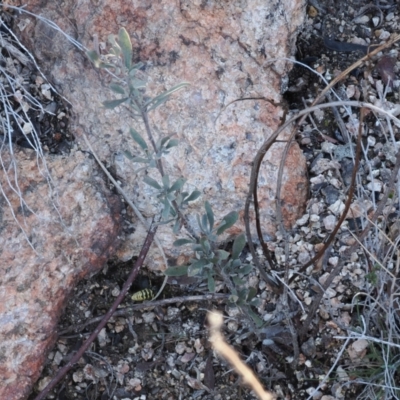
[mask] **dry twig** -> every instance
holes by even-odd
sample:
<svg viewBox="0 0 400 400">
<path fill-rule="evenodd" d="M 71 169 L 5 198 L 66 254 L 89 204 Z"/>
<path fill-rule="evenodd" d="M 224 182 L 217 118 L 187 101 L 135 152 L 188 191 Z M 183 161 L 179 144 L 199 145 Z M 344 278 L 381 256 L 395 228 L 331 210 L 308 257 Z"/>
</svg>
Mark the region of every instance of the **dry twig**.
<svg viewBox="0 0 400 400">
<path fill-rule="evenodd" d="M 223 322 L 222 314 L 216 311 L 208 313 L 208 321 L 210 325 L 210 340 L 212 343 L 215 350 L 231 364 L 242 377 L 245 383 L 251 387 L 261 400 L 273 400 L 277 398 L 271 393 L 264 390 L 261 384 L 249 367 L 245 364 L 243 362 L 238 355 L 225 341 L 221 333 L 221 329 Z"/>
</svg>

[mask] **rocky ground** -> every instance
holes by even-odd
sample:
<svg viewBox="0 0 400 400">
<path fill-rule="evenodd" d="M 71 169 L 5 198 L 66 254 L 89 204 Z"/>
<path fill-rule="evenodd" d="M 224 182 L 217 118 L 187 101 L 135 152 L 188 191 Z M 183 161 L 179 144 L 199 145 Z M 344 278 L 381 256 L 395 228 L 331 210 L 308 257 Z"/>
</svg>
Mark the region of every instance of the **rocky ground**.
<svg viewBox="0 0 400 400">
<path fill-rule="evenodd" d="M 305 214 L 291 231 L 279 233 L 268 245 L 273 257 L 275 275 L 290 289 L 283 293 L 272 290 L 260 277 L 256 269 L 248 276 L 249 286 L 256 288 L 259 305 L 253 310 L 266 324 L 255 331 L 247 316 L 228 304 L 225 284 L 217 282 L 218 298 L 209 299 L 207 285 L 189 278 L 170 279 L 158 302 L 135 303 L 128 297 L 89 350 L 48 398 L 55 399 L 254 399 L 254 395 L 242 385 L 235 372 L 215 355 L 210 346 L 205 318 L 208 310 L 216 308 L 225 312 L 225 337 L 258 376 L 265 387 L 273 391 L 281 399 L 400 399 L 399 353 L 400 329 L 397 278 L 400 260 L 398 250 L 400 237 L 399 182 L 393 184 L 392 174 L 399 166 L 400 124 L 368 110 L 362 118 L 356 106 L 341 106 L 316 110 L 299 126 L 296 138 L 307 158 L 309 170 L 310 196 Z M 364 56 L 369 45 L 384 42 L 400 30 L 400 9 L 390 2 L 340 1 L 310 1 L 306 23 L 299 37 L 296 59 L 309 67 L 296 65 L 291 73 L 285 95 L 290 115 L 308 107 L 325 86 L 342 71 Z M 104 315 L 120 291 L 134 261 L 123 264 L 109 262 L 102 272 L 78 285 L 60 322 L 57 343 L 52 351 L 32 398 L 79 347 L 95 326 L 96 318 Z M 367 102 L 397 117 L 400 86 L 398 48 L 396 44 L 367 60 L 338 83 L 325 101 L 342 100 L 358 100 Z M 62 115 L 54 121 L 43 121 L 43 143 L 47 152 L 63 152 L 73 145 L 73 139 L 66 129 L 68 112 L 59 98 L 53 97 L 49 105 Z M 354 197 L 348 214 L 321 258 L 315 264 L 304 267 L 321 249 L 342 215 L 351 186 L 352 176 L 357 156 L 356 143 L 361 120 L 362 126 L 360 161 L 356 176 Z M 157 291 L 164 279 L 149 272 L 144 268 L 129 293 Z M 58 124 L 62 137 L 46 137 L 45 124 Z M 43 84 L 38 77 L 31 76 L 33 89 Z M 251 262 L 250 254 L 246 248 L 241 258 Z M 363 233 L 369 220 L 375 222 L 368 232 Z M 356 246 L 357 240 L 362 235 L 363 246 Z M 327 289 L 319 300 L 321 288 Z M 15 145 L 24 145 L 15 137 Z M 45 90 L 36 90 L 41 97 Z M 323 285 L 331 280 L 329 289 Z"/>
</svg>

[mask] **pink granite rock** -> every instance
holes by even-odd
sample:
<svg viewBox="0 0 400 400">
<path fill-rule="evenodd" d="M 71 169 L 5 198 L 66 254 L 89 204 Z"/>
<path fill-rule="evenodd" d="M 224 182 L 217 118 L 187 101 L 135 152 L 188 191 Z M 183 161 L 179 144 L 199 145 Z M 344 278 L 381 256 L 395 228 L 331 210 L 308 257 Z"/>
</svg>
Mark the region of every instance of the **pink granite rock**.
<svg viewBox="0 0 400 400">
<path fill-rule="evenodd" d="M 26 9 L 56 22 L 65 32 L 91 49 L 97 37 L 103 50 L 108 35 L 124 27 L 131 35 L 134 48 L 134 61 L 145 62 L 149 93 L 155 95 L 183 81 L 189 81 L 191 86 L 173 96 L 169 102 L 150 116 L 156 135 L 175 134 L 182 142 L 165 160 L 166 171 L 173 177 L 186 176 L 189 188 L 197 187 L 205 196 L 190 207 L 191 217 L 203 211 L 203 200 L 209 200 L 218 219 L 230 211 L 237 210 L 242 216 L 253 157 L 263 142 L 279 126 L 284 115 L 281 105 L 281 92 L 291 65 L 284 60 L 268 61 L 293 55 L 297 31 L 301 26 L 304 14 L 304 0 L 246 0 L 231 2 L 224 0 L 195 1 L 109 0 L 88 0 L 55 2 L 48 0 L 28 0 Z M 7 260 L 15 257 L 8 274 L 15 278 L 3 304 L 0 338 L 8 341 L 3 351 L 3 364 L 0 398 L 22 398 L 35 380 L 46 349 L 52 342 L 52 330 L 64 298 L 78 278 L 85 275 L 84 265 L 94 270 L 113 248 L 118 225 L 117 210 L 99 179 L 93 177 L 96 166 L 79 152 L 73 151 L 70 157 L 80 159 L 75 169 L 66 160 L 49 169 L 57 178 L 58 203 L 64 220 L 64 226 L 50 213 L 51 204 L 46 203 L 37 220 L 30 216 L 27 230 L 40 251 L 38 256 L 31 251 L 17 229 L 20 249 L 14 244 L 2 253 L 2 265 L 6 268 Z M 125 191 L 138 201 L 141 212 L 150 218 L 157 209 L 153 191 L 134 174 L 135 166 L 122 155 L 125 150 L 136 153 L 128 132 L 130 126 L 143 133 L 143 125 L 130 119 L 123 106 L 110 111 L 102 109 L 101 102 L 115 97 L 108 88 L 110 77 L 102 71 L 94 69 L 86 57 L 70 44 L 63 35 L 54 31 L 43 22 L 22 14 L 15 30 L 36 57 L 41 67 L 72 105 L 75 119 L 72 123 L 77 141 L 85 148 L 81 133 L 87 133 L 99 158 L 114 166 Z M 285 218 L 288 226 L 302 215 L 307 194 L 306 162 L 298 147 L 294 143 L 287 158 L 282 190 Z M 283 146 L 280 142 L 268 154 L 260 171 L 259 193 L 264 233 L 272 236 L 275 232 L 274 201 L 277 171 Z M 135 233 L 121 235 L 122 244 L 116 253 L 124 261 L 138 253 L 146 231 L 128 211 L 135 225 Z M 166 225 L 157 232 L 168 256 L 175 257 L 180 253 L 171 244 L 176 239 Z M 42 303 L 42 328 L 38 328 L 27 309 Z M 155 247 L 149 258 L 149 266 L 154 269 L 165 269 Z M 45 186 L 33 191 L 41 193 L 41 197 L 30 200 L 36 206 L 46 198 Z M 33 261 L 17 263 L 17 251 L 29 254 Z M 19 271 L 29 266 L 35 278 L 27 281 Z M 230 233 L 244 230 L 243 220 Z M 8 215 L 6 228 L 11 230 L 12 220 Z M 21 163 L 21 177 L 28 173 Z M 18 237 L 10 231 L 4 237 Z M 21 397 L 14 396 L 13 391 L 20 390 Z M 58 284 L 48 277 L 58 276 Z M 49 233 L 43 234 L 44 226 Z"/>
<path fill-rule="evenodd" d="M 48 351 L 56 338 L 54 329 L 64 305 L 66 298 L 78 280 L 99 270 L 115 250 L 120 226 L 121 205 L 118 197 L 109 193 L 92 160 L 82 153 L 76 153 L 71 158 L 53 157 L 46 162 L 53 181 L 49 183 L 43 164 L 39 172 L 36 154 L 31 150 L 15 151 L 17 170 L 7 168 L 8 174 L 0 173 L 0 183 L 5 195 L 1 197 L 0 280 L 0 399 L 23 400 L 30 392 L 33 384 L 38 377 Z M 4 149 L 1 156 L 5 167 L 10 165 L 9 157 Z M 18 175 L 18 187 L 13 180 L 15 171 Z M 23 199 L 16 193 L 18 189 Z"/>
</svg>

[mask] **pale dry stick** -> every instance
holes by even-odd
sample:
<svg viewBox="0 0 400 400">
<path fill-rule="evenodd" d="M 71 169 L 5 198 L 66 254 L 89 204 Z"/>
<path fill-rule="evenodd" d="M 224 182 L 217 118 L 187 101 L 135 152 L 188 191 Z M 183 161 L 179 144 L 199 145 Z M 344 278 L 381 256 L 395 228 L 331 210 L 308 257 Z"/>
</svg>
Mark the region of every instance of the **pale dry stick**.
<svg viewBox="0 0 400 400">
<path fill-rule="evenodd" d="M 261 400 L 273 400 L 277 398 L 271 393 L 264 390 L 261 384 L 248 366 L 242 361 L 238 355 L 225 341 L 221 333 L 221 329 L 223 324 L 223 318 L 221 313 L 214 311 L 208 313 L 208 321 L 210 325 L 210 341 L 212 344 L 214 349 L 224 358 L 229 362 L 242 377 L 245 383 L 250 386 Z"/>
<path fill-rule="evenodd" d="M 396 284 L 396 280 L 398 279 L 400 268 L 400 253 L 398 250 L 397 252 L 396 268 L 395 272 L 394 276 L 395 276 L 392 280 L 391 290 L 390 293 L 391 293 L 390 300 L 389 304 L 392 305 L 394 304 L 394 298 L 396 295 L 396 298 L 398 294 L 395 289 Z"/>
<path fill-rule="evenodd" d="M 395 250 L 399 248 L 400 240 L 400 234 L 395 240 L 395 242 L 392 241 L 386 234 L 386 233 L 381 230 L 380 231 L 380 232 L 391 245 L 393 250 Z M 382 263 L 385 264 L 387 263 L 389 258 L 394 257 L 390 255 L 389 249 L 383 260 Z M 400 175 L 398 179 L 398 184 L 400 184 Z M 400 258 L 400 255 L 398 255 L 399 256 Z"/>
<path fill-rule="evenodd" d="M 375 298 L 369 293 L 367 292 L 360 292 L 362 291 L 358 292 L 353 296 L 351 304 L 351 310 L 353 313 L 353 308 L 355 307 L 355 303 L 354 305 L 355 299 L 359 296 L 366 296 L 364 297 L 374 301 L 375 304 L 378 305 L 381 310 L 382 313 L 385 314 L 387 313 L 387 309 Z"/>
<path fill-rule="evenodd" d="M 37 217 L 37 215 L 32 208 L 30 208 L 23 198 L 21 189 L 20 188 L 18 182 L 17 164 L 11 137 L 12 131 L 11 115 L 17 122 L 18 117 L 15 113 L 9 99 L 9 95 L 6 91 L 3 83 L 0 87 L 0 101 L 3 106 L 4 119 L 2 116 L 1 118 L 1 128 L 4 134 L 4 138 L 1 144 L 1 150 L 5 144 L 7 139 L 8 144 L 7 148 L 11 158 L 11 163 L 14 176 L 13 182 L 10 181 L 8 172 L 10 168 L 4 165 L 2 157 L 0 157 L 1 169 L 5 172 L 5 176 L 7 180 L 8 187 L 17 195 L 20 201 L 20 205 L 23 210 L 24 208 Z M 9 78 L 0 66 L 0 73 L 2 73 L 7 80 Z M 9 82 L 10 88 L 15 92 L 11 82 Z"/>
<path fill-rule="evenodd" d="M 392 342 L 387 341 L 370 336 L 366 335 L 366 334 L 353 331 L 352 330 L 352 334 L 348 336 L 335 336 L 332 338 L 337 339 L 350 339 L 348 340 L 354 339 L 358 339 L 358 340 L 362 339 L 376 343 L 389 346 L 389 347 L 393 347 L 399 349 L 400 349 L 400 345 Z"/>
<path fill-rule="evenodd" d="M 293 360 L 291 364 L 292 368 L 296 369 L 298 365 L 300 353 L 299 345 L 298 336 L 297 332 L 293 324 L 292 317 L 291 319 L 289 314 L 288 289 L 288 285 L 285 285 L 284 288 L 282 299 L 283 310 L 286 318 L 286 322 L 288 326 L 292 339 L 293 349 Z M 285 274 L 284 281 L 288 283 L 289 269 L 289 241 L 285 239 Z"/>
<path fill-rule="evenodd" d="M 303 312 L 304 314 L 305 312 L 305 310 L 303 304 L 296 295 L 293 289 L 286 283 L 284 279 L 280 278 L 276 273 L 274 276 L 287 290 L 290 294 L 292 298 L 292 300 L 296 301 L 299 305 Z"/>
<path fill-rule="evenodd" d="M 16 10 L 21 13 L 24 13 L 33 17 L 45 23 L 55 31 L 59 33 L 63 36 L 73 45 L 79 50 L 87 55 L 90 50 L 65 32 L 54 22 L 44 17 L 37 14 L 32 13 L 28 11 L 23 7 L 13 6 L 6 4 L 0 3 L 0 7 L 4 7 Z M 27 53 L 33 62 L 35 67 L 50 86 L 52 90 L 53 90 L 68 103 L 71 104 L 68 100 L 54 89 L 50 82 L 48 82 L 46 76 L 42 72 L 35 59 L 24 46 L 20 42 L 16 36 L 7 26 L 3 24 L 4 26 L 18 43 Z M 123 80 L 109 70 L 107 68 L 105 71 L 115 79 L 123 83 Z M 95 39 L 93 44 L 96 45 Z"/>
<path fill-rule="evenodd" d="M 393 336 L 395 332 L 396 328 L 396 323 L 394 320 L 393 313 L 393 309 L 394 301 L 396 293 L 396 282 L 400 267 L 400 253 L 398 250 L 397 252 L 397 256 L 395 274 L 395 278 L 392 279 L 392 282 L 390 292 L 389 304 L 390 310 L 392 312 L 388 312 L 386 318 L 386 323 L 389 328 L 388 337 L 388 341 L 393 341 Z"/>
<path fill-rule="evenodd" d="M 312 131 L 314 131 L 318 132 L 319 136 L 326 141 L 328 141 L 331 143 L 337 144 L 338 142 L 337 140 L 333 138 L 322 133 L 322 132 L 318 127 L 312 115 L 310 114 L 308 117 L 313 127 Z M 302 100 L 304 108 L 307 108 L 307 104 L 304 98 L 302 98 Z"/>
<path fill-rule="evenodd" d="M 82 128 L 81 132 L 85 142 L 97 162 L 107 177 L 113 184 L 117 189 L 134 212 L 144 227 L 144 228 L 148 230 L 149 226 L 145 219 L 139 210 L 137 205 L 135 204 L 135 200 L 132 201 L 126 193 L 114 178 L 109 172 L 96 153 L 90 143 L 84 130 Z M 159 239 L 155 236 L 154 241 L 159 249 L 163 259 L 166 267 L 168 266 L 168 262 L 164 251 Z M 154 301 L 161 294 L 168 280 L 168 276 L 165 276 L 163 283 L 160 289 L 157 294 L 153 298 Z"/>
<path fill-rule="evenodd" d="M 4 108 L 4 112 L 7 123 L 7 130 L 3 124 L 4 136 L 7 133 L 9 144 L 8 149 L 11 155 L 14 173 L 14 177 L 13 181 L 15 189 L 9 179 L 7 173 L 5 174 L 10 188 L 19 196 L 21 207 L 27 209 L 38 218 L 38 216 L 28 205 L 23 198 L 21 191 L 19 187 L 17 169 L 17 164 L 11 139 L 12 131 L 10 116 L 13 116 L 15 122 L 20 131 L 25 132 L 21 122 L 32 124 L 31 120 L 24 107 L 19 107 L 24 118 L 14 110 L 7 96 L 3 96 L 3 86 L 0 89 L 0 95 Z M 36 163 L 38 171 L 45 179 L 48 187 L 48 196 L 51 201 L 52 205 L 58 216 L 61 224 L 67 233 L 72 236 L 64 222 L 59 207 L 58 194 L 55 189 L 55 185 L 51 176 L 36 128 L 34 128 L 31 133 L 32 139 L 25 135 L 25 138 L 35 152 L 36 156 Z M 42 108 L 44 107 L 21 86 L 20 89 L 24 93 L 23 98 L 32 107 L 37 107 L 43 114 L 48 113 Z M 16 95 L 14 84 L 15 79 L 8 75 L 6 71 L 0 68 L 0 72 L 4 75 L 14 95 Z M 2 159 L 1 162 L 3 171 L 7 171 L 4 165 Z M 77 245 L 79 245 L 77 239 L 73 237 Z M 22 216 L 25 220 L 25 215 Z"/>
<path fill-rule="evenodd" d="M 348 132 L 342 117 L 341 116 L 337 108 L 333 107 L 331 110 L 333 114 L 335 120 L 338 126 L 341 133 L 343 139 L 345 143 L 347 143 L 351 142 L 351 139 Z M 326 95 L 328 102 L 330 102 L 334 101 L 330 92 L 329 91 Z M 349 114 L 351 119 L 352 118 L 351 114 Z"/>
<path fill-rule="evenodd" d="M 82 51 L 87 51 L 87 49 L 74 39 L 59 28 L 57 24 L 43 17 L 30 12 L 21 7 L 14 6 L 8 5 L 4 5 L 7 7 L 17 11 L 25 13 L 38 19 L 45 23 L 60 33 L 77 48 Z M 4 23 L 1 22 L 2 28 L 3 26 L 18 44 L 26 53 L 32 61 L 35 67 L 45 81 L 49 84 L 50 88 L 68 103 L 71 104 L 66 98 L 59 93 L 47 79 L 43 72 L 41 70 L 34 57 L 28 50 L 20 41 L 13 31 L 7 27 Z M 0 3 L 0 7 L 4 6 L 3 3 Z"/>
<path fill-rule="evenodd" d="M 331 81 L 329 85 L 322 90 L 322 91 L 314 101 L 311 106 L 313 106 L 319 103 L 328 91 L 337 83 L 348 75 L 353 70 L 358 67 L 366 61 L 371 57 L 377 54 L 383 50 L 391 46 L 395 43 L 400 40 L 400 34 L 397 34 L 390 40 L 386 43 L 383 44 L 374 50 L 370 52 L 365 56 L 350 66 L 344 71 Z"/>
</svg>

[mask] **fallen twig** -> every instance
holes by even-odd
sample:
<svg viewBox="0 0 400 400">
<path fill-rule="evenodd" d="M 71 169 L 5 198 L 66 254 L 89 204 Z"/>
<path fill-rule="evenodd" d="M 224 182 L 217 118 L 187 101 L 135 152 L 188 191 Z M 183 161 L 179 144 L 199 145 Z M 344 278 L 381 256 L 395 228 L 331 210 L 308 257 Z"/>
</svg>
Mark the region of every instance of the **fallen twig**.
<svg viewBox="0 0 400 400">
<path fill-rule="evenodd" d="M 249 367 L 245 364 L 243 362 L 238 355 L 225 341 L 221 332 L 221 328 L 223 324 L 223 318 L 221 313 L 215 311 L 208 314 L 208 321 L 210 325 L 210 340 L 212 343 L 215 350 L 232 365 L 235 369 L 242 377 L 245 383 L 251 387 L 261 400 L 273 400 L 277 398 L 270 392 L 265 391 L 256 377 Z"/>
</svg>

